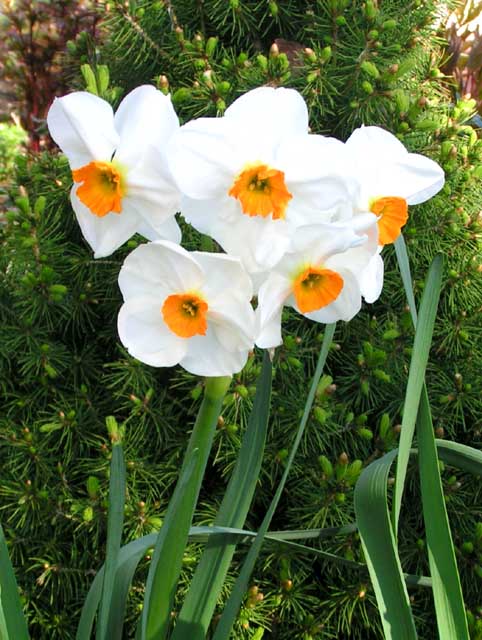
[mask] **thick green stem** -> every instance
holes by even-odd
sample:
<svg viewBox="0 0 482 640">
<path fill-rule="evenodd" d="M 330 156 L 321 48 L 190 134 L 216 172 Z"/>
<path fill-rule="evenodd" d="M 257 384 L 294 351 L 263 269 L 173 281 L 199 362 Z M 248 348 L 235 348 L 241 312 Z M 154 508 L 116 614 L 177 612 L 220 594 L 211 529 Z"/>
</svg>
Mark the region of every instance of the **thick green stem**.
<svg viewBox="0 0 482 640">
<path fill-rule="evenodd" d="M 184 551 L 188 540 L 188 535 L 209 455 L 215 430 L 223 399 L 231 381 L 230 377 L 207 378 L 204 397 L 191 435 L 178 481 L 157 540 L 147 581 L 142 621 L 142 632 L 141 636 L 143 640 L 163 640 L 166 636 L 171 618 L 170 614 L 172 609 L 177 584 L 181 570 Z"/>
</svg>

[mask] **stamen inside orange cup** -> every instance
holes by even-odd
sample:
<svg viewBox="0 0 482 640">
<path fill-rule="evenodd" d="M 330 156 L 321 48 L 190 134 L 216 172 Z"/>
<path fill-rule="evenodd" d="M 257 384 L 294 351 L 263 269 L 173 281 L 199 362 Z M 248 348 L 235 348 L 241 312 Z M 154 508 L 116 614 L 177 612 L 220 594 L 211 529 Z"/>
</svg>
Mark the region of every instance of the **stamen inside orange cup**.
<svg viewBox="0 0 482 640">
<path fill-rule="evenodd" d="M 207 330 L 207 316 L 208 305 L 202 298 L 195 294 L 189 293 L 185 294 L 174 294 L 167 297 L 162 306 L 162 314 L 165 322 L 171 331 L 180 337 L 189 338 L 195 335 L 205 335 Z"/>
<path fill-rule="evenodd" d="M 383 197 L 372 200 L 370 204 L 370 211 L 379 216 L 381 216 L 378 221 L 379 239 L 379 244 L 384 245 L 392 243 L 397 239 L 401 232 L 401 228 L 404 226 L 408 219 L 408 206 L 405 198 L 395 197 Z"/>
<path fill-rule="evenodd" d="M 76 193 L 81 202 L 96 216 L 102 217 L 111 212 L 118 213 L 122 213 L 122 198 L 125 194 L 125 190 L 123 178 L 119 169 L 113 163 L 107 162 L 94 161 L 78 169 L 72 171 L 73 181 L 82 183 L 77 189 Z"/>
<path fill-rule="evenodd" d="M 284 218 L 287 205 L 293 195 L 287 190 L 284 172 L 270 167 L 266 164 L 258 163 L 249 165 L 238 175 L 228 193 L 231 196 L 237 198 L 240 202 L 244 214 L 251 216 L 267 217 L 271 215 L 273 220 Z"/>
<path fill-rule="evenodd" d="M 301 272 L 294 281 L 293 286 L 293 291 L 297 306 L 302 313 L 306 313 L 318 310 L 328 305 L 338 297 L 343 287 L 344 283 L 343 278 L 337 273 L 331 270 L 310 266 Z"/>
</svg>

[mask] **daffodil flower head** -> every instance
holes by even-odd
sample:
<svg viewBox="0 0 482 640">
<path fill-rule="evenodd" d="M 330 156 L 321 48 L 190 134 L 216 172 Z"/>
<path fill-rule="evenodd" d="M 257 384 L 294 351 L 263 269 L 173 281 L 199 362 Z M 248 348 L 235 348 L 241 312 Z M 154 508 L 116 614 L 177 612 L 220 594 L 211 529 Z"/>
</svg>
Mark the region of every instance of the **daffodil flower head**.
<svg viewBox="0 0 482 640">
<path fill-rule="evenodd" d="M 250 274 L 270 269 L 288 249 L 293 231 L 297 226 L 317 221 L 329 221 L 338 207 L 351 200 L 342 169 L 346 159 L 344 145 L 339 140 L 308 134 L 308 115 L 306 105 L 300 94 L 293 89 L 262 87 L 244 94 L 229 107 L 222 118 L 201 118 L 185 124 L 172 139 L 169 146 L 168 161 L 176 182 L 184 196 L 181 207 L 185 218 L 198 230 L 213 237 L 228 253 L 239 257 Z"/>
<path fill-rule="evenodd" d="M 408 206 L 424 202 L 432 197 L 444 186 L 444 172 L 436 162 L 420 154 L 409 153 L 402 143 L 392 134 L 379 127 L 365 126 L 355 130 L 345 143 L 349 170 L 359 185 L 355 208 L 363 212 L 370 211 L 378 216 L 379 240 L 381 245 L 393 243 L 399 235 L 408 218 Z"/>
<path fill-rule="evenodd" d="M 189 251 L 170 241 L 156 241 L 138 247 L 126 258 L 119 274 L 119 284 L 124 300 L 118 316 L 118 330 L 121 341 L 132 356 L 145 363 L 157 367 L 171 366 L 179 364 L 191 373 L 204 376 L 224 376 L 239 372 L 247 361 L 248 354 L 254 345 L 254 312 L 251 305 L 252 289 L 251 280 L 238 259 L 222 254 Z"/>
<path fill-rule="evenodd" d="M 257 329 L 256 344 L 263 348 L 270 348 L 281 344 L 281 314 L 284 306 L 290 306 L 309 319 L 322 323 L 331 323 L 341 320 L 348 321 L 359 312 L 363 294 L 374 298 L 380 284 L 362 276 L 378 251 L 378 235 L 376 231 L 376 217 L 369 213 L 356 216 L 348 223 L 332 223 L 302 226 L 295 231 L 291 248 L 269 274 L 259 290 L 256 313 Z"/>
<path fill-rule="evenodd" d="M 164 151 L 169 138 L 180 127 L 169 97 L 148 85 L 136 88 L 123 99 L 115 115 L 107 102 L 89 92 L 75 92 L 55 100 L 50 108 L 47 119 L 50 134 L 68 158 L 74 182 L 71 192 L 71 202 L 84 236 L 94 252 L 94 257 L 103 257 L 111 254 L 134 234 L 139 233 L 149 239 L 167 238 L 176 242 L 180 242 L 180 231 L 174 217 L 180 206 L 180 195 L 169 171 Z"/>
</svg>

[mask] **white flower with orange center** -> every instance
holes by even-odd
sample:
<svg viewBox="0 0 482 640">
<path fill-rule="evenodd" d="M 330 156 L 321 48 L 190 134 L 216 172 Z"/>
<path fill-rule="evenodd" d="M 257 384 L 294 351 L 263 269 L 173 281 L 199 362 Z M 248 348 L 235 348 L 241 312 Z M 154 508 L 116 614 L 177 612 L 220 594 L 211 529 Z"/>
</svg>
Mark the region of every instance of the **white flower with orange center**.
<svg viewBox="0 0 482 640">
<path fill-rule="evenodd" d="M 174 217 L 180 206 L 180 196 L 167 166 L 165 147 L 170 137 L 179 127 L 178 119 L 169 98 L 151 86 L 141 86 L 129 93 L 122 101 L 115 115 L 110 105 L 99 97 L 86 92 L 76 92 L 55 100 L 49 111 L 47 119 L 50 134 L 68 158 L 74 182 L 71 192 L 71 202 L 84 236 L 93 250 L 96 258 L 110 255 L 133 235 L 139 233 L 149 239 L 167 238 L 176 242 L 180 241 L 180 231 Z"/>
<path fill-rule="evenodd" d="M 291 248 L 274 268 L 260 288 L 256 312 L 257 330 L 256 344 L 263 348 L 270 348 L 281 344 L 281 314 L 284 306 L 290 306 L 309 319 L 322 323 L 332 323 L 340 320 L 349 321 L 360 309 L 363 294 L 374 298 L 374 294 L 370 289 L 379 286 L 370 279 L 362 283 L 363 274 L 377 250 L 376 217 L 372 214 L 360 214 L 348 223 L 310 225 L 298 228 L 294 234 Z"/>
<path fill-rule="evenodd" d="M 167 241 L 156 241 L 136 248 L 125 260 L 119 275 L 119 284 L 124 300 L 118 316 L 118 328 L 120 339 L 131 355 L 144 363 L 157 367 L 180 365 L 192 373 L 204 376 L 223 376 L 239 372 L 243 367 L 254 344 L 254 312 L 251 305 L 252 289 L 251 280 L 238 259 L 223 254 L 188 252 L 178 245 Z"/>
<path fill-rule="evenodd" d="M 420 154 L 409 153 L 404 146 L 395 136 L 381 128 L 373 126 L 365 126 L 355 130 L 345 143 L 349 164 L 347 168 L 359 184 L 358 192 L 355 198 L 355 210 L 363 212 L 370 211 L 378 216 L 379 240 L 381 245 L 393 243 L 399 235 L 408 218 L 408 206 L 424 202 L 432 197 L 444 186 L 444 172 L 436 162 Z"/>
<path fill-rule="evenodd" d="M 339 207 L 350 203 L 349 191 L 341 169 L 345 163 L 345 148 L 339 140 L 308 134 L 308 115 L 305 103 L 300 94 L 293 89 L 261 87 L 238 98 L 226 111 L 223 118 L 201 118 L 185 124 L 172 139 L 168 150 L 168 161 L 175 179 L 183 194 L 182 211 L 187 220 L 200 231 L 213 237 L 228 253 L 239 257 L 249 272 L 254 273 L 270 269 L 281 257 L 288 248 L 293 231 L 297 226 L 318 221 L 328 221 Z"/>
</svg>

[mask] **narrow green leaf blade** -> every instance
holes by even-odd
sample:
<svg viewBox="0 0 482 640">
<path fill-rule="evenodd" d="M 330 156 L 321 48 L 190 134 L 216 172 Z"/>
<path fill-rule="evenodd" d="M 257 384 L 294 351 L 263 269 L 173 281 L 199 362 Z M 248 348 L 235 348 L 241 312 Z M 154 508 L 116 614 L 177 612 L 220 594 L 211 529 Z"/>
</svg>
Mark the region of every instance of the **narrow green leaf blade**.
<svg viewBox="0 0 482 640">
<path fill-rule="evenodd" d="M 440 292 L 443 265 L 441 256 L 437 256 L 432 263 L 427 278 L 422 299 L 419 318 L 417 324 L 406 392 L 399 446 L 395 483 L 393 513 L 394 532 L 396 536 L 407 467 L 415 428 L 421 392 L 424 384 L 425 372 L 428 360 Z"/>
<path fill-rule="evenodd" d="M 182 560 L 194 512 L 212 443 L 214 433 L 223 399 L 231 379 L 225 378 L 207 378 L 204 396 L 189 443 L 184 464 L 157 540 L 147 579 L 143 611 L 141 621 L 141 640 L 164 640 L 171 621 L 171 612 L 176 588 L 182 566 Z"/>
<path fill-rule="evenodd" d="M 3 530 L 0 524 L 0 603 L 3 614 L 4 620 L 8 633 L 7 640 L 29 640 L 29 635 L 26 620 L 23 614 L 18 588 L 13 568 L 11 563 Z"/>
<path fill-rule="evenodd" d="M 106 556 L 100 609 L 96 635 L 99 640 L 113 640 L 107 633 L 109 614 L 114 611 L 111 608 L 112 595 L 114 588 L 115 576 L 117 568 L 119 551 L 121 546 L 124 517 L 124 511 L 126 484 L 126 472 L 123 452 L 120 440 L 113 443 L 110 470 L 109 499 Z M 123 620 L 118 618 L 118 624 L 122 630 Z"/>
<path fill-rule="evenodd" d="M 411 611 L 410 604 L 391 523 L 387 500 L 387 485 L 390 468 L 398 452 L 395 449 L 369 465 L 362 472 L 355 487 L 354 500 L 356 519 L 364 552 L 377 601 L 386 640 L 411 640 L 418 637 Z"/>
<path fill-rule="evenodd" d="M 257 535 L 248 553 L 215 631 L 213 640 L 228 640 L 234 622 L 247 589 L 249 580 L 273 516 L 282 494 L 290 469 L 303 435 L 312 406 L 316 391 L 328 354 L 335 330 L 335 324 L 326 325 L 324 337 L 318 361 L 305 405 L 303 415 L 282 476 L 273 499 L 260 527 Z"/>
<path fill-rule="evenodd" d="M 461 587 L 440 477 L 436 447 L 427 391 L 423 388 L 417 424 L 419 467 L 424 518 L 437 621 L 440 640 L 469 640 L 469 635 Z"/>
<path fill-rule="evenodd" d="M 476 475 L 482 476 L 482 451 L 481 451 L 460 443 L 436 439 L 435 441 L 440 459 L 450 465 Z"/>
<path fill-rule="evenodd" d="M 254 402 L 235 468 L 226 491 L 214 524 L 220 526 L 239 528 L 243 527 L 257 483 L 263 457 L 268 421 L 271 395 L 272 367 L 268 352 L 265 350 L 262 369 L 258 383 Z M 204 640 L 213 613 L 236 546 L 236 542 L 227 540 L 226 537 L 213 536 L 209 540 L 195 573 L 172 635 L 172 640 L 181 640 L 186 637 L 192 640 Z"/>
</svg>

